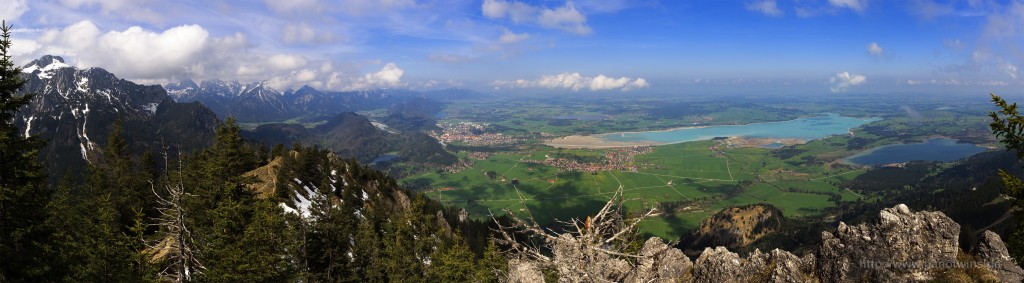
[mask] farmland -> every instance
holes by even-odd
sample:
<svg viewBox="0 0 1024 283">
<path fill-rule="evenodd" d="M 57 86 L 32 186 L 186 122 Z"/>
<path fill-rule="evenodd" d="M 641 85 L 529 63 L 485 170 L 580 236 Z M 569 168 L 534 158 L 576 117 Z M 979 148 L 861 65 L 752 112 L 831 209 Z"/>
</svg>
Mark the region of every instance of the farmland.
<svg viewBox="0 0 1024 283">
<path fill-rule="evenodd" d="M 547 157 L 566 151 L 581 155 L 597 155 L 602 150 L 568 150 L 539 146 L 525 152 L 497 154 L 476 162 L 471 168 L 457 173 L 430 173 L 403 180 L 413 184 L 429 184 L 428 196 L 466 209 L 470 214 L 478 217 L 510 211 L 521 216 L 531 216 L 541 223 L 549 223 L 553 220 L 581 217 L 598 210 L 621 185 L 628 211 L 637 212 L 653 207 L 675 206 L 670 212 L 662 208 L 662 214 L 648 220 L 640 226 L 645 232 L 664 237 L 672 237 L 697 226 L 704 217 L 726 206 L 754 203 L 770 203 L 782 209 L 787 216 L 799 216 L 818 212 L 835 204 L 829 194 L 840 194 L 841 200 L 854 200 L 858 197 L 852 192 L 843 190 L 827 182 L 832 179 L 850 178 L 858 173 L 860 169 L 850 169 L 802 173 L 798 169 L 772 156 L 770 150 L 754 148 L 727 148 L 718 141 L 700 141 L 656 147 L 653 152 L 636 156 L 637 171 L 602 171 L 592 172 L 568 171 L 540 163 Z M 770 174 L 779 180 L 759 180 L 760 176 Z M 719 149 L 715 151 L 709 149 L 717 145 Z"/>
</svg>

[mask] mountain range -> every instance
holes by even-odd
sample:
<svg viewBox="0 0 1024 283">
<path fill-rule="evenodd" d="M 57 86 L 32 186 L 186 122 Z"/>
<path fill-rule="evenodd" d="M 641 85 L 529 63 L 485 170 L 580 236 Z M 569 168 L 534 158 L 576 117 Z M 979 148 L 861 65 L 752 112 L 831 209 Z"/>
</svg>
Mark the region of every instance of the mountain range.
<svg viewBox="0 0 1024 283">
<path fill-rule="evenodd" d="M 442 164 L 451 164 L 456 159 L 434 140 L 420 131 L 436 128 L 433 115 L 440 111 L 441 101 L 471 99 L 485 96 L 472 91 L 456 89 L 422 92 L 392 89 L 373 89 L 345 92 L 325 92 L 308 87 L 280 92 L 259 82 L 245 84 L 234 81 L 203 81 L 198 83 L 188 80 L 169 84 L 165 87 L 158 85 L 141 85 L 120 78 L 101 68 L 80 69 L 67 64 L 61 57 L 46 55 L 22 67 L 22 75 L 27 83 L 19 92 L 36 94 L 30 106 L 23 109 L 15 119 L 15 124 L 25 131 L 25 135 L 37 134 L 49 142 L 42 155 L 52 176 L 80 173 L 84 165 L 98 161 L 116 120 L 121 120 L 123 132 L 131 150 L 137 154 L 145 152 L 176 154 L 189 152 L 206 147 L 213 136 L 215 127 L 222 119 L 231 116 L 240 122 L 268 123 L 300 118 L 313 119 L 321 125 L 308 129 L 299 124 L 267 123 L 245 134 L 255 142 L 290 145 L 296 142 L 321 145 L 345 156 L 367 162 L 384 153 L 396 153 L 408 161 Z M 376 127 L 366 118 L 351 111 L 388 108 L 384 123 L 396 125 L 399 132 L 387 132 Z"/>
<path fill-rule="evenodd" d="M 25 129 L 25 135 L 37 134 L 49 142 L 42 155 L 52 176 L 76 172 L 87 163 L 93 163 L 100 159 L 115 120 L 121 120 L 124 136 L 132 151 L 138 153 L 149 151 L 160 153 L 166 151 L 170 154 L 188 152 L 205 147 L 213 136 L 218 120 L 214 112 L 199 103 L 177 103 L 158 85 L 141 85 L 122 79 L 101 68 L 78 69 L 65 63 L 60 56 L 44 56 L 22 67 L 22 76 L 28 82 L 19 92 L 36 94 L 30 105 L 20 111 L 14 122 L 20 128 Z"/>
<path fill-rule="evenodd" d="M 252 123 L 279 122 L 295 118 L 323 115 L 328 117 L 340 113 L 376 109 L 386 109 L 400 103 L 413 99 L 457 100 L 484 97 L 480 94 L 466 89 L 452 89 L 421 92 L 399 89 L 373 89 L 339 92 L 318 90 L 309 86 L 304 86 L 296 90 L 278 91 L 261 82 L 243 84 L 236 81 L 209 80 L 198 83 L 191 80 L 185 80 L 165 85 L 169 95 L 179 102 L 201 102 L 223 118 L 233 116 L 240 122 Z"/>
</svg>

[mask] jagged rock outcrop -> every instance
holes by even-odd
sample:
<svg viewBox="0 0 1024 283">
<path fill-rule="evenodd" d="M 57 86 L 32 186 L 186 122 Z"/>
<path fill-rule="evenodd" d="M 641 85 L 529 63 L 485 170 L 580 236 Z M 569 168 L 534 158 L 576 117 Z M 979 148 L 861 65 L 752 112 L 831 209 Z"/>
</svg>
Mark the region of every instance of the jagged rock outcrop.
<svg viewBox="0 0 1024 283">
<path fill-rule="evenodd" d="M 722 282 L 818 282 L 813 275 L 815 261 L 812 254 L 802 259 L 786 251 L 776 249 L 768 253 L 763 253 L 759 250 L 756 250 L 745 258 L 741 258 L 738 254 L 729 251 L 724 247 L 716 247 L 715 249 L 707 248 L 696 261 L 693 273 L 693 282 L 717 283 Z"/>
<path fill-rule="evenodd" d="M 901 204 L 891 208 L 883 209 L 880 213 L 880 218 L 877 224 L 851 226 L 841 223 L 835 232 L 822 232 L 822 246 L 818 251 L 819 263 L 818 275 L 826 282 L 852 282 L 871 281 L 898 282 L 930 280 L 932 270 L 957 262 L 960 225 L 940 212 L 922 212 L 912 213 L 906 205 Z"/>
<path fill-rule="evenodd" d="M 991 231 L 986 231 L 982 234 L 974 254 L 978 257 L 978 261 L 985 264 L 1001 282 L 1021 282 L 1024 278 L 1024 270 L 1010 256 L 1004 243 L 998 235 Z"/>
<path fill-rule="evenodd" d="M 560 235 L 552 248 L 552 262 L 560 275 L 590 274 L 601 274 L 597 279 L 627 282 L 901 282 L 917 282 L 937 280 L 984 281 L 1021 282 L 1024 271 L 1009 255 L 1005 245 L 997 234 L 987 230 L 982 236 L 973 257 L 963 253 L 958 243 L 960 225 L 940 212 L 913 212 L 904 204 L 881 210 L 877 222 L 853 226 L 841 223 L 835 232 L 822 232 L 822 245 L 815 253 L 799 257 L 789 252 L 777 249 L 767 253 L 756 250 L 744 258 L 724 247 L 706 248 L 693 263 L 679 250 L 668 246 L 658 238 L 650 238 L 643 246 L 633 265 L 623 258 L 597 252 L 589 253 L 587 248 L 569 234 Z M 517 260 L 510 261 L 509 278 L 514 282 L 540 282 L 544 277 L 540 267 L 535 262 Z M 580 280 L 567 280 L 564 275 L 559 281 L 574 282 Z"/>
<path fill-rule="evenodd" d="M 628 282 L 674 282 L 691 280 L 691 272 L 693 265 L 688 257 L 679 250 L 670 247 L 657 237 L 652 237 L 646 241 L 640 252 L 642 258 L 638 259 L 635 271 L 625 280 Z"/>
</svg>

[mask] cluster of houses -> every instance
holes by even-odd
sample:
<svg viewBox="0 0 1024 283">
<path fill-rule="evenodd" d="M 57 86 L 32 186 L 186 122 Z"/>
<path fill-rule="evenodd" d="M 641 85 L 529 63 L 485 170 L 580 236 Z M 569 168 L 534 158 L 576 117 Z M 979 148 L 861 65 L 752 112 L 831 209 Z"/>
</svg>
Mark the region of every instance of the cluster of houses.
<svg viewBox="0 0 1024 283">
<path fill-rule="evenodd" d="M 442 129 L 441 133 L 431 133 L 433 137 L 444 143 L 459 142 L 469 145 L 492 145 L 515 144 L 524 142 L 531 137 L 527 135 L 506 135 L 502 133 L 483 133 L 487 125 L 469 122 L 462 122 L 458 123 L 439 123 L 438 126 Z"/>
</svg>

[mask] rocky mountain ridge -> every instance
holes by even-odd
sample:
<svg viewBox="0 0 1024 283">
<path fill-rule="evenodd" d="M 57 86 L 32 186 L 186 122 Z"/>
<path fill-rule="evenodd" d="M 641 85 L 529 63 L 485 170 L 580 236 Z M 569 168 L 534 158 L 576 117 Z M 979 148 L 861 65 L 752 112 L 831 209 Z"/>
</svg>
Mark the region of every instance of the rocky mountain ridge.
<svg viewBox="0 0 1024 283">
<path fill-rule="evenodd" d="M 22 78 L 27 82 L 18 94 L 35 93 L 32 103 L 19 112 L 14 122 L 27 135 L 36 134 L 49 142 L 42 154 L 52 175 L 63 174 L 98 160 L 115 121 L 120 120 L 130 149 L 137 153 L 145 151 L 163 152 L 164 148 L 152 148 L 156 146 L 165 146 L 171 152 L 186 152 L 206 146 L 213 134 L 217 121 L 215 114 L 202 105 L 195 103 L 177 103 L 169 97 L 162 87 L 141 85 L 121 79 L 101 68 L 78 69 L 65 63 L 62 57 L 55 56 L 44 56 L 22 67 Z"/>
<path fill-rule="evenodd" d="M 813 253 L 799 257 L 787 251 L 776 249 L 766 253 L 756 250 L 743 258 L 724 247 L 706 248 L 695 261 L 691 261 L 681 250 L 669 247 L 659 238 L 650 238 L 644 243 L 634 264 L 611 254 L 580 251 L 580 244 L 571 236 L 564 234 L 552 246 L 552 259 L 560 274 L 574 273 L 581 274 L 593 281 L 658 282 L 924 282 L 933 280 L 959 282 L 1020 282 L 1024 277 L 1024 271 L 1009 255 L 1004 243 L 997 234 L 987 230 L 982 236 L 976 249 L 968 253 L 962 250 L 958 241 L 960 225 L 940 212 L 913 212 L 905 205 L 901 204 L 881 210 L 878 220 L 872 223 L 853 226 L 841 223 L 835 231 L 822 233 L 823 244 Z M 535 262 L 521 258 L 513 258 L 509 264 L 509 278 L 511 282 L 542 282 L 545 274 Z M 582 261 L 595 268 L 592 272 L 561 269 Z"/>
</svg>

